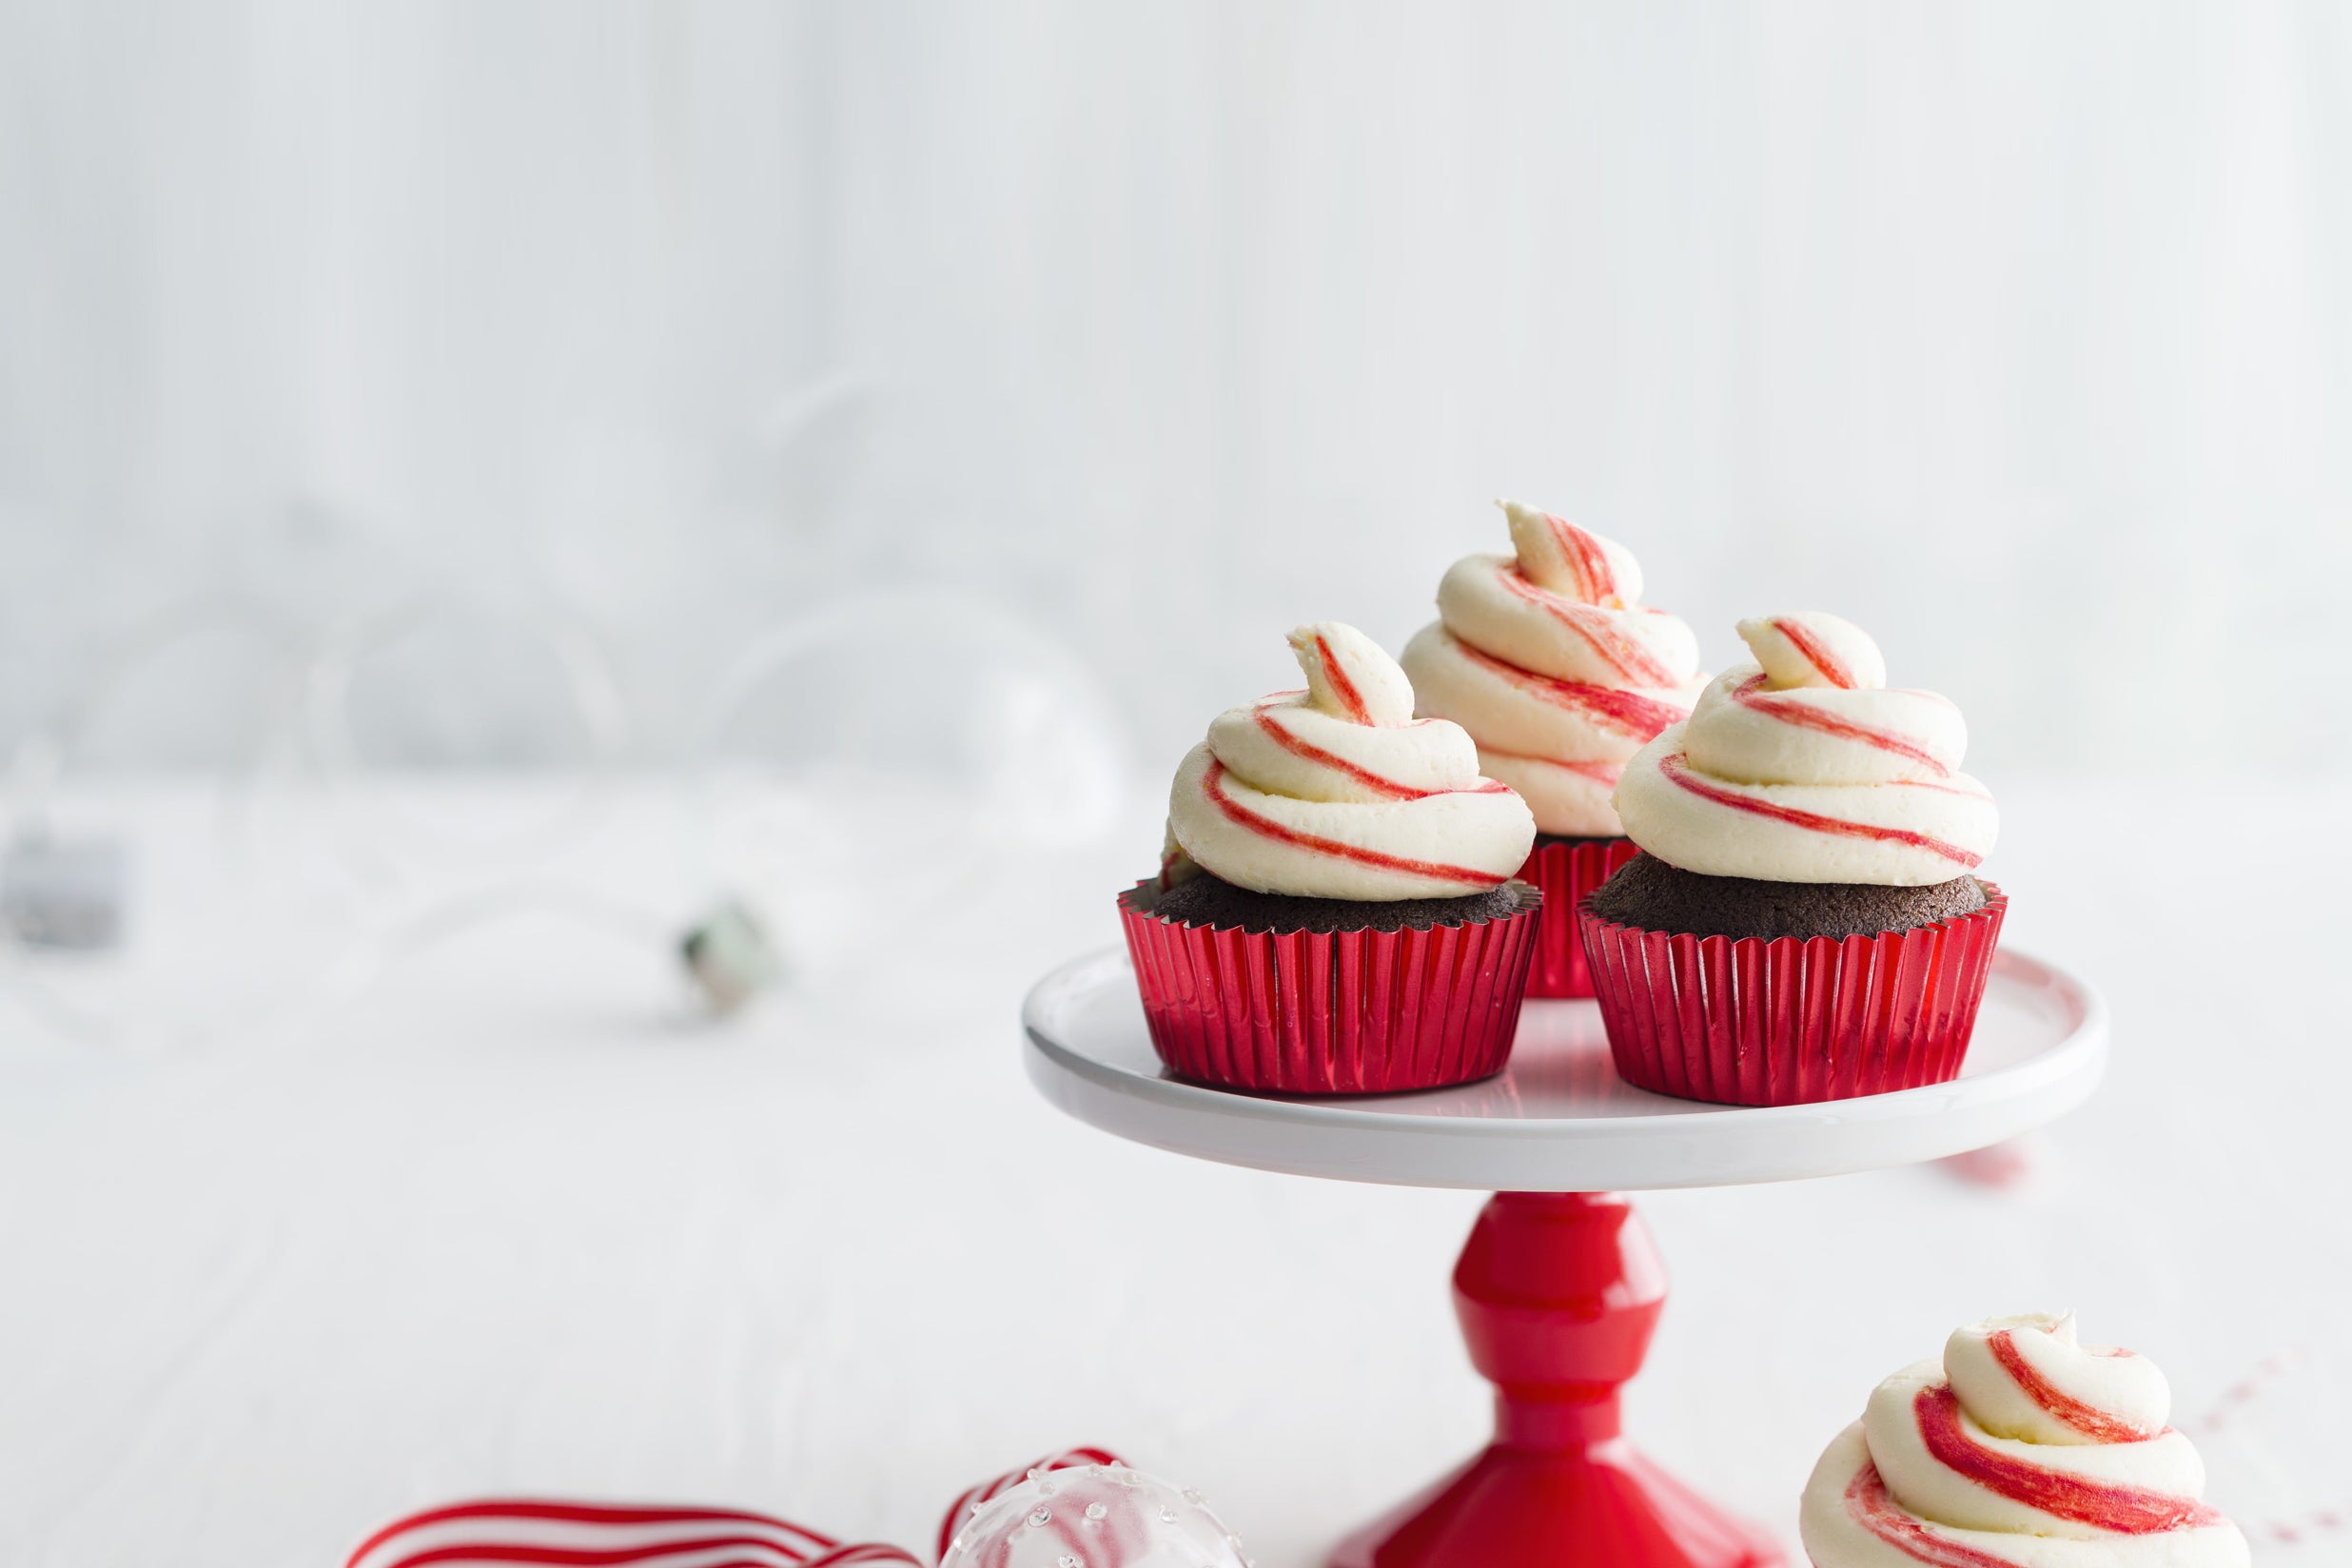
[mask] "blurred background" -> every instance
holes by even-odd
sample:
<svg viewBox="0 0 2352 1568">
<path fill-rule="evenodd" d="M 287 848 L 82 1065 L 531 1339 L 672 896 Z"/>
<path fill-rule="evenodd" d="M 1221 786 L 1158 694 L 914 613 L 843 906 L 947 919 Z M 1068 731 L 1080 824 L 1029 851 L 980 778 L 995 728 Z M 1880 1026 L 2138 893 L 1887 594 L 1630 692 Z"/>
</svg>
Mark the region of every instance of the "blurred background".
<svg viewBox="0 0 2352 1568">
<path fill-rule="evenodd" d="M 299 617 L 331 617 L 423 585 L 576 614 L 613 640 L 644 759 L 669 758 L 733 656 L 775 617 L 862 588 L 953 582 L 1078 651 L 1112 693 L 1133 755 L 1158 772 L 1216 707 L 1280 676 L 1283 626 L 1336 615 L 1401 643 L 1454 556 L 1499 539 L 1490 498 L 1519 494 L 1625 539 L 1719 668 L 1735 616 L 1799 600 L 1877 629 L 1899 679 L 1947 690 L 1971 715 L 1980 770 L 2323 770 L 2352 756 L 2345 704 L 2323 690 L 2324 598 L 2352 566 L 2352 309 L 2339 282 L 2352 263 L 2352 18 L 2329 5 L 1597 6 L 291 5 L 14 5 L 0 41 L 0 733 L 23 733 L 123 627 L 197 588 L 255 596 Z M 565 760 L 578 744 L 529 650 L 451 638 L 382 670 L 363 739 L 403 762 Z M 191 670 L 113 719 L 103 755 L 165 763 L 206 755 L 232 694 Z M 2227 713 L 2190 740 L 2179 714 Z"/>
<path fill-rule="evenodd" d="M 707 1499 L 910 1541 L 967 1482 L 1070 1441 L 1102 1441 L 1212 1492 L 1270 1566 L 1297 1562 L 1463 1453 L 1484 1430 L 1441 1285 L 1477 1197 L 1289 1180 L 1180 1161 L 1066 1123 L 1030 1095 L 1015 1064 L 1020 996 L 1047 967 L 1116 938 L 1111 892 L 1155 864 L 1166 775 L 1218 708 L 1291 681 L 1286 627 L 1340 617 L 1400 648 L 1457 556 L 1503 546 L 1495 496 L 1519 496 L 1624 541 L 1719 669 L 1744 614 L 1823 607 L 1874 632 L 1895 680 L 1953 696 L 2002 809 L 2010 937 L 2107 986 L 2117 1065 L 2090 1107 L 1975 1172 L 1925 1169 L 1645 1201 L 1678 1288 L 1632 1416 L 1655 1455 L 1786 1535 L 1811 1458 L 1879 1377 L 1983 1314 L 2059 1306 L 2157 1357 L 2264 1561 L 2345 1562 L 2341 1303 L 2352 1281 L 2335 1110 L 2352 1083 L 2331 976 L 2342 963 L 2352 709 L 2335 667 L 2352 531 L 2352 10 L 2314 4 L 1686 4 L 206 3 L 0 0 L 0 1560 L 66 1568 L 328 1563 L 393 1512 L 481 1491 Z M 2183 880 L 2229 857 L 2226 919 Z"/>
</svg>

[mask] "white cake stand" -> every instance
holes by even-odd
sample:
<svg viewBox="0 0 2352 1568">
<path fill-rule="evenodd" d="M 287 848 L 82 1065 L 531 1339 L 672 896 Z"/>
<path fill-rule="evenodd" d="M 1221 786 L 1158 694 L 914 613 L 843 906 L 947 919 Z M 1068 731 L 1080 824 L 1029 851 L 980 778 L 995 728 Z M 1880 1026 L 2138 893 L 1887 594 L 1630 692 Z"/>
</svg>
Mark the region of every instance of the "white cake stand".
<svg viewBox="0 0 2352 1568">
<path fill-rule="evenodd" d="M 1113 949 L 1073 961 L 1040 981 L 1024 1005 L 1029 1076 L 1047 1099 L 1074 1117 L 1124 1138 L 1204 1159 L 1289 1173 L 1389 1185 L 1495 1189 L 1454 1272 L 1455 1300 L 1474 1363 L 1499 1389 L 1496 1441 L 1465 1467 L 1340 1545 L 1331 1568 L 1549 1568 L 1568 1564 L 1763 1568 L 1781 1559 L 1771 1537 L 1724 1514 L 1638 1457 L 1618 1433 L 1617 1389 L 1637 1371 L 1666 1293 L 1663 1266 L 1623 1191 L 1796 1180 L 1921 1162 L 1989 1146 L 2057 1118 L 2092 1093 L 2107 1065 L 2107 1010 L 2095 990 L 2057 967 L 2005 949 L 1997 954 L 1963 1075 L 1951 1084 L 1818 1105 L 1754 1108 L 1706 1106 L 1635 1090 L 1617 1078 L 1593 1002 L 1527 1002 L 1508 1070 L 1480 1084 L 1424 1093 L 1345 1100 L 1284 1099 L 1227 1092 L 1169 1078 L 1151 1048 L 1127 953 Z"/>
</svg>

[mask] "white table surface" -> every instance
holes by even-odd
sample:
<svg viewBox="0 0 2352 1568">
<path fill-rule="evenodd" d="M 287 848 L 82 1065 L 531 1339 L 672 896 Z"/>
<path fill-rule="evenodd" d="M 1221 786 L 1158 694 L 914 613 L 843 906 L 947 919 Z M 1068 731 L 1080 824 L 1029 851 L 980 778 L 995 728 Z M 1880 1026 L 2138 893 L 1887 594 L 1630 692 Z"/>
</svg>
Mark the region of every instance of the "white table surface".
<svg viewBox="0 0 2352 1568">
<path fill-rule="evenodd" d="M 1477 1446 L 1488 1403 L 1456 1340 L 1444 1283 L 1478 1195 L 1353 1186 L 1202 1164 L 1110 1139 L 1048 1108 L 1019 1070 L 1018 1002 L 1039 972 L 1116 934 L 1111 895 L 1157 848 L 1147 824 L 1132 842 L 1032 857 L 985 882 L 986 918 L 954 920 L 972 886 L 901 887 L 902 942 L 885 951 L 866 903 L 812 911 L 801 988 L 724 1027 L 687 1023 L 658 931 L 686 903 L 666 797 L 637 791 L 535 882 L 604 900 L 531 899 L 374 969 L 349 963 L 273 1027 L 213 1023 L 193 1041 L 69 1039 L 8 988 L 0 1011 L 0 1563 L 67 1567 L 318 1568 L 395 1512 L 468 1494 L 520 1491 L 761 1506 L 838 1534 L 918 1542 L 960 1485 L 1067 1442 L 1096 1441 L 1208 1493 L 1269 1568 L 1295 1563 Z M 2160 1362 L 2189 1422 L 2268 1356 L 2301 1361 L 2201 1441 L 2217 1502 L 2254 1524 L 2264 1561 L 2345 1561 L 2352 1535 L 2275 1545 L 2264 1526 L 2352 1501 L 2342 1323 L 2352 1266 L 2342 948 L 2352 790 L 2009 785 L 1996 874 L 2014 897 L 2009 934 L 2096 979 L 2115 1010 L 2112 1069 L 2090 1106 L 2030 1141 L 2030 1177 L 1995 1189 L 1935 1167 L 1643 1199 L 1676 1283 L 1650 1369 L 1629 1394 L 1631 1428 L 1655 1458 L 1792 1536 L 1795 1494 L 1817 1450 L 1882 1377 L 1971 1317 L 2061 1304 Z M 167 791 L 127 799 L 151 896 L 185 913 L 205 891 L 167 849 L 206 820 L 198 804 Z M 313 904 L 267 943 L 253 973 L 307 972 L 345 933 Z M 417 909 L 465 882 L 454 873 L 403 885 Z M 238 951 L 234 900 L 211 936 Z M 235 988 L 197 986 L 191 1018 Z"/>
</svg>

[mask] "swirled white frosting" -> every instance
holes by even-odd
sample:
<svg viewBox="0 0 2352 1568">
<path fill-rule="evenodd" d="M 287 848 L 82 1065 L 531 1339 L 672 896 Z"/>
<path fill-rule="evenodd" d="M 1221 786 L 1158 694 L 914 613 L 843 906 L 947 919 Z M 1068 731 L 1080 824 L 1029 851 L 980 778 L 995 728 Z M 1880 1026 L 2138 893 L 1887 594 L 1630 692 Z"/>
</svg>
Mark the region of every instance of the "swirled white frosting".
<svg viewBox="0 0 2352 1568">
<path fill-rule="evenodd" d="M 1614 798 L 1627 833 L 1644 851 L 1687 872 L 1776 881 L 1917 886 L 1940 883 L 1973 871 L 1994 846 L 1999 816 L 1989 790 L 1958 770 L 1968 738 L 1960 710 L 1936 693 L 1885 688 L 1885 663 L 1873 640 L 1853 624 L 1818 611 L 1741 620 L 1737 629 L 1757 660 L 1727 671 L 1705 688 L 1688 720 L 1664 731 L 1628 763 Z"/>
<path fill-rule="evenodd" d="M 1941 1363 L 1925 1361 L 1884 1381 L 1871 1397 L 1863 1419 L 1832 1441 L 1806 1486 L 1799 1519 L 1805 1548 L 1816 1568 L 2240 1568 L 2250 1560 L 2244 1535 L 2202 1501 L 2205 1469 L 2189 1439 L 2166 1425 L 2170 1396 L 2161 1371 L 2131 1352 L 2082 1346 L 2068 1314 L 1996 1319 L 1961 1328 L 1950 1336 Z"/>
<path fill-rule="evenodd" d="M 1622 546 L 1545 513 L 1508 500 L 1499 502 L 1508 519 L 1516 555 L 1473 555 L 1453 564 L 1438 589 L 1439 620 L 1414 636 L 1401 657 L 1424 713 L 1460 722 L 1477 741 L 1481 768 L 1525 796 L 1542 832 L 1565 835 L 1616 835 L 1622 831 L 1609 797 L 1628 758 L 1645 742 L 1688 713 L 1699 688 L 1696 642 L 1688 625 L 1671 615 L 1637 606 L 1642 583 L 1638 565 Z"/>
<path fill-rule="evenodd" d="M 1522 866 L 1537 830 L 1525 803 L 1504 784 L 1480 775 L 1477 749 L 1462 729 L 1448 721 L 1413 718 L 1414 692 L 1395 660 L 1353 627 L 1325 621 L 1293 630 L 1289 639 L 1308 680 L 1306 691 L 1283 693 L 1225 712 L 1181 765 L 1171 790 L 1168 831 L 1186 857 L 1225 881 L 1258 892 L 1366 901 L 1475 894 L 1500 885 Z"/>
</svg>

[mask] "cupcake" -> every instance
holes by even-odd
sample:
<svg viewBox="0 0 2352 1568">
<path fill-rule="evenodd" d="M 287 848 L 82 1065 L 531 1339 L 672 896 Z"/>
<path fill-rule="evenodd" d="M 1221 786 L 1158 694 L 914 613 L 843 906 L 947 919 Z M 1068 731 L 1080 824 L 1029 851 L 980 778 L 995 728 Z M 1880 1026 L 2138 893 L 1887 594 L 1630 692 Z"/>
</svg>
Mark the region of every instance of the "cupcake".
<svg viewBox="0 0 2352 1568">
<path fill-rule="evenodd" d="M 1949 1081 L 1961 1069 L 2007 902 L 1997 888 L 1971 874 L 1994 844 L 1999 817 L 1986 787 L 1958 771 L 1967 733 L 1958 708 L 1933 692 L 1886 689 L 1883 656 L 1865 632 L 1837 617 L 1808 611 L 1744 621 L 1737 628 L 1755 658 L 1711 682 L 1688 720 L 1665 730 L 1628 764 L 1615 797 L 1628 834 L 1641 850 L 1580 906 L 1581 931 L 1618 1074 L 1637 1087 L 1696 1100 L 1751 1105 L 1819 1102 Z"/>
<path fill-rule="evenodd" d="M 1527 805 L 1505 785 L 1480 774 L 1475 744 L 1456 724 L 1414 717 L 1414 693 L 1396 662 L 1355 628 L 1324 621 L 1289 634 L 1308 686 L 1225 711 L 1179 767 L 1171 792 L 1163 871 L 1121 895 L 1120 906 L 1154 1048 L 1174 1073 L 1222 1087 L 1298 1094 L 1349 1094 L 1428 1088 L 1498 1072 L 1510 1050 L 1539 923 L 1540 894 L 1513 878 L 1536 834 Z"/>
<path fill-rule="evenodd" d="M 1507 519 L 1516 554 L 1467 556 L 1446 572 L 1437 595 L 1441 619 L 1413 637 L 1401 658 L 1423 714 L 1459 722 L 1476 739 L 1481 771 L 1512 787 L 1528 802 L 1540 835 L 1521 876 L 1541 890 L 1547 906 L 1528 993 L 1545 998 L 1594 994 L 1574 920 L 1578 902 L 1635 853 L 1610 798 L 1627 760 L 1662 730 L 1688 715 L 1703 683 L 1693 631 L 1671 614 L 1637 606 L 1642 585 L 1638 565 L 1622 546 L 1551 515 L 1508 500 L 1499 502 Z"/>
<path fill-rule="evenodd" d="M 2071 1314 L 1997 1319 L 1955 1330 L 1938 1361 L 1924 1361 L 1881 1382 L 1861 1419 L 1831 1442 L 1805 1487 L 1800 1514 L 1801 1539 L 1813 1568 L 2241 1568 L 2250 1560 L 2247 1542 L 2237 1527 L 2202 1501 L 2205 1469 L 2191 1440 L 2167 1424 L 2170 1393 L 2161 1370 L 2132 1352 L 2080 1345 Z"/>
</svg>

